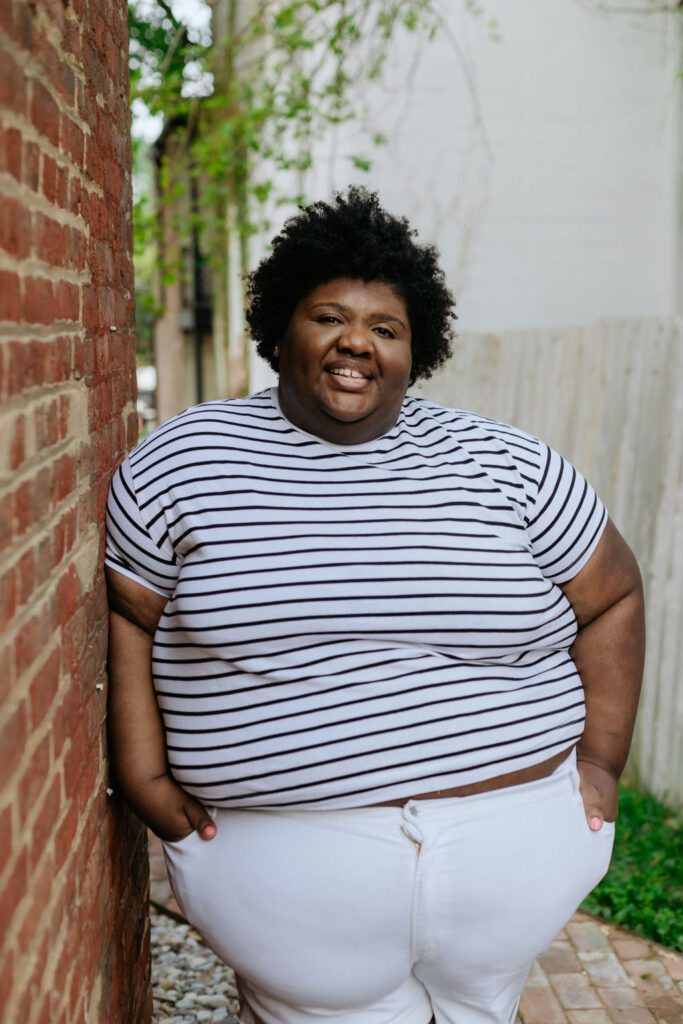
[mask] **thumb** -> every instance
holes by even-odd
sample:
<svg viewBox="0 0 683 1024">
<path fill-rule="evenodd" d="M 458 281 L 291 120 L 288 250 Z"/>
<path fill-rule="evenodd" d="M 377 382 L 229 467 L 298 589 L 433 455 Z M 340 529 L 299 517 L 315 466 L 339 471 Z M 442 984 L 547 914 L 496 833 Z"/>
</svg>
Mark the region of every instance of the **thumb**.
<svg viewBox="0 0 683 1024">
<path fill-rule="evenodd" d="M 189 797 L 184 801 L 184 810 L 189 823 L 202 839 L 209 840 L 214 838 L 217 832 L 217 828 L 216 824 L 209 814 L 205 807 L 198 801 L 193 798 Z"/>
<path fill-rule="evenodd" d="M 591 796 L 584 796 L 584 808 L 588 824 L 590 829 L 595 832 L 599 831 L 602 827 L 604 820 L 604 812 L 602 807 L 592 794 Z"/>
</svg>

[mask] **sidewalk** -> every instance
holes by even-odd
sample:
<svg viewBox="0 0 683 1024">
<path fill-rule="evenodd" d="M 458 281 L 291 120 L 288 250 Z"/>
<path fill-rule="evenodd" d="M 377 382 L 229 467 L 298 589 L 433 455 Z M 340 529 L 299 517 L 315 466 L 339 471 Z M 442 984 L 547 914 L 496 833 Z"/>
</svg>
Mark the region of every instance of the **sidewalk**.
<svg viewBox="0 0 683 1024">
<path fill-rule="evenodd" d="M 524 1024 L 683 1024 L 683 955 L 578 911 L 563 931 L 556 937 L 546 954 L 533 964 L 521 1001 L 519 1013 Z M 179 910 L 168 885 L 160 842 L 150 834 L 151 898 L 159 906 L 179 916 Z"/>
</svg>

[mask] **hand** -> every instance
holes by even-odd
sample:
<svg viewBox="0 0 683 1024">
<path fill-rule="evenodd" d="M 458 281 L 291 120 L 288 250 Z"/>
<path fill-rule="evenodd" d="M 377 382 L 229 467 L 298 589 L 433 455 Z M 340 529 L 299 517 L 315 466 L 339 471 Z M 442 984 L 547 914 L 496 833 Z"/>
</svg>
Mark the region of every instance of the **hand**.
<svg viewBox="0 0 683 1024">
<path fill-rule="evenodd" d="M 166 841 L 177 842 L 189 836 L 195 830 L 203 840 L 212 840 L 217 832 L 216 824 L 201 803 L 191 796 L 168 775 L 163 775 L 143 784 L 135 793 L 127 793 L 126 798 L 138 815 L 159 838 Z"/>
<path fill-rule="evenodd" d="M 599 831 L 602 827 L 603 821 L 613 821 L 617 818 L 618 802 L 618 781 L 610 771 L 594 762 L 582 759 L 580 754 L 577 758 L 577 764 L 580 780 L 580 789 L 589 828 L 594 831 Z"/>
</svg>

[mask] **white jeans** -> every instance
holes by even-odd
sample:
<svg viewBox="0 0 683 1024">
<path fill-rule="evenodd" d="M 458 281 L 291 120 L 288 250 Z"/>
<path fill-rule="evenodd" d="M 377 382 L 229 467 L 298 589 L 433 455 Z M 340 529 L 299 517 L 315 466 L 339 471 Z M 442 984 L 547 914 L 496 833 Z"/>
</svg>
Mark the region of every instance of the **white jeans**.
<svg viewBox="0 0 683 1024">
<path fill-rule="evenodd" d="M 511 1024 L 529 967 L 607 870 L 614 838 L 613 822 L 592 833 L 585 819 L 573 753 L 549 778 L 476 796 L 411 801 L 401 808 L 383 807 L 324 811 L 211 810 L 218 825 L 217 837 L 207 843 L 195 833 L 178 843 L 164 844 L 171 885 L 183 912 L 213 950 L 237 972 L 242 998 L 241 1019 L 276 1024 L 427 1024 L 433 1014 L 437 1024 Z"/>
</svg>

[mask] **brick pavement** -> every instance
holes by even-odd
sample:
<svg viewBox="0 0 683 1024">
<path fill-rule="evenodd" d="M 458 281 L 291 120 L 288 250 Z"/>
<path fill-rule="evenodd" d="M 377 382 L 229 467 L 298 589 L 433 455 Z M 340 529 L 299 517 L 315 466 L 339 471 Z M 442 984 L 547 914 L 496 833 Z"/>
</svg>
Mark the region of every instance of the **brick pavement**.
<svg viewBox="0 0 683 1024">
<path fill-rule="evenodd" d="M 683 1024 L 683 955 L 618 927 L 578 911 L 567 926 L 554 940 L 545 954 L 533 963 L 521 1001 L 519 1014 L 522 1024 Z M 179 914 L 167 881 L 161 843 L 150 835 L 151 897 L 158 904 Z"/>
</svg>

